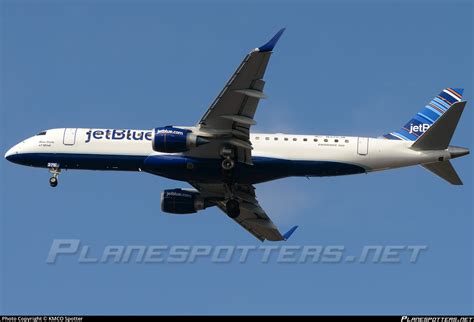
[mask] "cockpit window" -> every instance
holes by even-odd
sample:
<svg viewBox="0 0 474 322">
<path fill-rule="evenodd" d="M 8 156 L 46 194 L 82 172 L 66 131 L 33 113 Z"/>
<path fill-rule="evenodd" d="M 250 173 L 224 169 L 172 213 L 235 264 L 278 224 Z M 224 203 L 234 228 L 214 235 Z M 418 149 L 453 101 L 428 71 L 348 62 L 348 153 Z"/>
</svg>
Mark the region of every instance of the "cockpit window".
<svg viewBox="0 0 474 322">
<path fill-rule="evenodd" d="M 47 131 L 43 131 L 39 133 L 38 132 L 37 136 L 44 135 L 46 135 Z"/>
</svg>

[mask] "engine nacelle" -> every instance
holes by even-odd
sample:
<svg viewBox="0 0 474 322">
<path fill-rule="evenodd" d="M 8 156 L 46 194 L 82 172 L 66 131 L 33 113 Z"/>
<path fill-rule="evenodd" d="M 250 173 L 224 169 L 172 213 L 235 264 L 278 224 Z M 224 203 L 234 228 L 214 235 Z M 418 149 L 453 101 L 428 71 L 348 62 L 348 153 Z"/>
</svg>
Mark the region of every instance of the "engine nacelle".
<svg viewBox="0 0 474 322">
<path fill-rule="evenodd" d="M 183 129 L 171 126 L 164 127 L 159 127 L 154 129 L 152 143 L 153 150 L 159 152 L 171 153 L 184 152 L 192 148 L 209 142 L 208 140 L 201 137 L 199 137 L 192 133 L 192 131 L 187 129 Z"/>
<path fill-rule="evenodd" d="M 164 190 L 161 195 L 161 210 L 164 212 L 176 214 L 187 214 L 194 213 L 205 208 L 205 203 L 199 192 L 191 191 L 180 189 L 171 189 L 169 190 Z"/>
</svg>

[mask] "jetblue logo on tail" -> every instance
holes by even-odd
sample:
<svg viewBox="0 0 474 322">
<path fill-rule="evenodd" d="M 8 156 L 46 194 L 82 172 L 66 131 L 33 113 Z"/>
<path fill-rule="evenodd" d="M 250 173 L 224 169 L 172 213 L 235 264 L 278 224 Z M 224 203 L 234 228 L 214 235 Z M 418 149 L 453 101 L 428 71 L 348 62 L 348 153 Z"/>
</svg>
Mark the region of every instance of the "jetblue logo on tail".
<svg viewBox="0 0 474 322">
<path fill-rule="evenodd" d="M 416 114 L 416 115 L 399 130 L 384 135 L 385 139 L 398 140 L 415 141 L 429 129 L 431 125 L 438 121 L 441 116 L 453 106 L 453 104 L 462 100 L 463 89 L 457 88 L 445 88 Z"/>
<path fill-rule="evenodd" d="M 419 135 L 424 133 L 429 129 L 431 125 L 426 123 L 424 123 L 422 124 L 416 125 L 410 124 L 409 133 Z"/>
</svg>

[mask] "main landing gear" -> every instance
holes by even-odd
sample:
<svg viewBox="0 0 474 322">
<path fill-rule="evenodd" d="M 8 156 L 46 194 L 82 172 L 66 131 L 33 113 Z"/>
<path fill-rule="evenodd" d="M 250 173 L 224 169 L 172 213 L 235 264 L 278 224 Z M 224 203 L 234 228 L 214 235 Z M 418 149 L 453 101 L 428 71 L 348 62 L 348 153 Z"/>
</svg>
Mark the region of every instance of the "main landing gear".
<svg viewBox="0 0 474 322">
<path fill-rule="evenodd" d="M 240 214 L 240 208 L 239 203 L 238 201 L 234 199 L 231 199 L 227 201 L 226 206 L 226 211 L 229 217 L 231 218 L 235 218 L 239 216 Z"/>
<path fill-rule="evenodd" d="M 226 194 L 228 199 L 226 203 L 226 211 L 227 215 L 231 218 L 237 218 L 240 214 L 240 205 L 238 200 L 233 196 L 235 196 L 233 184 L 234 180 L 234 172 L 233 170 L 235 166 L 235 151 L 234 147 L 227 145 L 221 146 L 220 154 L 223 159 L 221 164 L 222 172 L 224 175 L 224 181 L 226 184 L 226 188 L 227 192 Z"/>
<path fill-rule="evenodd" d="M 224 170 L 229 171 L 233 169 L 235 165 L 234 159 L 233 161 L 230 157 L 228 157 L 223 160 L 221 165 Z"/>
<path fill-rule="evenodd" d="M 49 171 L 52 175 L 53 176 L 49 179 L 49 183 L 51 187 L 56 187 L 58 184 L 58 177 L 61 171 L 62 170 L 58 167 L 51 167 L 49 170 Z"/>
<path fill-rule="evenodd" d="M 225 211 L 229 217 L 233 219 L 238 217 L 241 213 L 240 204 L 236 194 L 235 188 L 237 188 L 232 184 L 224 184 L 226 201 L 225 206 L 226 207 Z"/>
<path fill-rule="evenodd" d="M 234 155 L 235 155 L 233 147 L 225 146 L 221 149 L 220 155 L 224 158 L 221 164 L 223 170 L 228 172 L 229 171 L 233 169 L 235 165 L 235 161 L 233 159 Z"/>
</svg>

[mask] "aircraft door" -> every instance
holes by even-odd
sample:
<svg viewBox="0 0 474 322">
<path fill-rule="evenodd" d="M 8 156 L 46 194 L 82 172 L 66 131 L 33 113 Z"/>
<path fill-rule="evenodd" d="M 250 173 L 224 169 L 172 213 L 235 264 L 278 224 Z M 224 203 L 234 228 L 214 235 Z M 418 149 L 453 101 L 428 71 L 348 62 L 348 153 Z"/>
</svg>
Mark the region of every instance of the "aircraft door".
<svg viewBox="0 0 474 322">
<path fill-rule="evenodd" d="M 73 145 L 75 144 L 77 128 L 65 128 L 64 132 L 63 143 L 65 145 Z"/>
<path fill-rule="evenodd" d="M 365 137 L 358 137 L 358 148 L 357 146 L 358 154 L 361 155 L 367 155 L 368 153 L 368 144 L 369 138 Z"/>
</svg>

